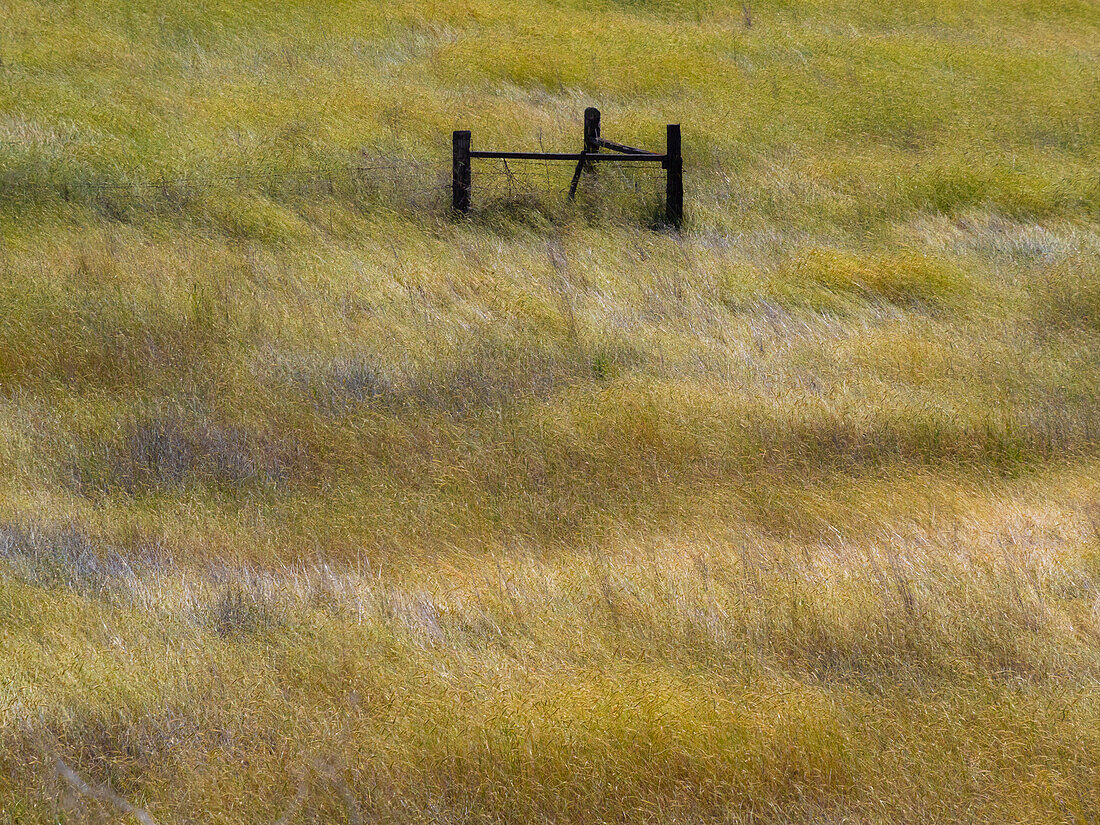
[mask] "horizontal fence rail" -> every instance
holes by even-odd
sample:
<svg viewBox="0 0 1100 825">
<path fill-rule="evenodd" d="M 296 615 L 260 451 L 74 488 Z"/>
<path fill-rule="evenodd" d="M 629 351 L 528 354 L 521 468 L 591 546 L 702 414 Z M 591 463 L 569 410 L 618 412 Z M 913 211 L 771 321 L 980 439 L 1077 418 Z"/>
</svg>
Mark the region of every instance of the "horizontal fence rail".
<svg viewBox="0 0 1100 825">
<path fill-rule="evenodd" d="M 625 162 L 634 161 L 659 161 L 663 163 L 667 160 L 667 156 L 650 153 L 644 153 L 624 155 L 611 155 L 582 152 L 578 153 L 550 153 L 471 150 L 468 156 L 472 158 L 480 158 L 530 160 L 604 161 Z"/>
<path fill-rule="evenodd" d="M 519 152 L 488 150 L 475 150 L 471 148 L 471 132 L 467 130 L 455 130 L 452 136 L 452 208 L 463 215 L 470 211 L 472 196 L 472 159 L 567 161 L 577 163 L 567 197 L 574 199 L 581 176 L 586 172 L 595 175 L 594 163 L 611 162 L 642 162 L 659 163 L 666 172 L 665 203 L 665 222 L 679 230 L 683 222 L 683 165 L 681 151 L 680 124 L 669 124 L 666 128 L 666 151 L 662 153 L 651 152 L 602 138 L 600 134 L 600 111 L 590 106 L 584 113 L 584 141 L 582 151 L 575 153 Z M 601 149 L 608 149 L 612 154 L 601 153 Z"/>
</svg>

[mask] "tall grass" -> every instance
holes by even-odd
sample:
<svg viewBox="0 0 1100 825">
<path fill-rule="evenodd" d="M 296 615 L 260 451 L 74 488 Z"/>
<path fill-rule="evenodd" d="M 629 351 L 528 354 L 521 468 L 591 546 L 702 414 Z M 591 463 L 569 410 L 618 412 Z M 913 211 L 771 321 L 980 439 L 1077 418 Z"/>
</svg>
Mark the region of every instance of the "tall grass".
<svg viewBox="0 0 1100 825">
<path fill-rule="evenodd" d="M 91 822 L 136 816 L 158 822 L 1093 822 L 1100 807 L 1098 408 L 1100 318 L 1100 13 L 1091 2 L 676 2 L 396 4 L 365 2 L 12 2 L 0 7 L 0 823 Z M 659 148 L 666 121 L 684 124 L 689 222 L 683 234 L 651 231 L 661 182 L 631 173 L 586 179 L 575 204 L 560 196 L 571 170 L 478 165 L 470 219 L 446 215 L 447 132 L 470 127 L 477 147 L 576 149 L 584 106 L 599 105 L 608 137 Z"/>
</svg>

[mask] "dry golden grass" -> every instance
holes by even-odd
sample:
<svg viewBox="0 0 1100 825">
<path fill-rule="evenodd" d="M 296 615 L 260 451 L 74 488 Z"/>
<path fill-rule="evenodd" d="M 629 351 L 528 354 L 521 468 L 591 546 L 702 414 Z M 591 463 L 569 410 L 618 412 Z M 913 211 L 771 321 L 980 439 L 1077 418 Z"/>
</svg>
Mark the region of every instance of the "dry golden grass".
<svg viewBox="0 0 1100 825">
<path fill-rule="evenodd" d="M 1100 14 L 1093 2 L 748 2 L 469 3 L 88 1 L 12 2 L 0 19 L 0 823 L 185 822 L 1091 823 L 1100 811 L 1100 76 Z M 658 147 L 665 121 L 684 123 L 689 223 L 683 235 L 649 230 L 660 209 L 651 177 L 602 173 L 571 206 L 554 193 L 571 171 L 516 168 L 514 180 L 475 173 L 475 214 L 467 221 L 446 215 L 447 132 L 469 126 L 478 146 L 571 148 L 584 106 L 598 104 L 609 136 Z"/>
</svg>

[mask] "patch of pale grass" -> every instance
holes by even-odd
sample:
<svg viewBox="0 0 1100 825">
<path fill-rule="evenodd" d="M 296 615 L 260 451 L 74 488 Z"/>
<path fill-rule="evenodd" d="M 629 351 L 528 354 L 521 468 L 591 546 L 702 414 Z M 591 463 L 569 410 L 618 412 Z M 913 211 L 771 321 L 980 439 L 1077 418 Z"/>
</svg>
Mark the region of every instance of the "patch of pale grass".
<svg viewBox="0 0 1100 825">
<path fill-rule="evenodd" d="M 124 814 L 168 822 L 695 823 L 1091 822 L 1100 797 L 1097 452 L 1100 89 L 1095 71 L 1100 22 L 1090 3 L 778 2 L 465 3 L 91 0 L 68 4 L 0 3 L 0 799 L 2 823 L 97 822 Z M 477 148 L 576 150 L 583 107 L 599 105 L 608 138 L 659 149 L 668 121 L 684 125 L 688 219 L 684 232 L 655 231 L 662 180 L 609 169 L 564 200 L 570 170 L 477 162 L 472 216 L 448 216 L 448 132 L 470 127 Z"/>
<path fill-rule="evenodd" d="M 19 805 L 74 805 L 25 736 L 28 729 L 87 781 L 110 788 L 162 821 L 202 814 L 257 821 L 297 799 L 314 816 L 436 816 L 477 821 L 538 817 L 569 822 L 577 805 L 601 822 L 648 811 L 658 820 L 809 821 L 832 815 L 887 822 L 914 817 L 951 818 L 952 806 L 965 806 L 977 820 L 991 821 L 1026 808 L 1036 821 L 1058 821 L 1063 810 L 1087 810 L 1095 779 L 1096 711 L 1089 688 L 1100 676 L 1096 644 L 1095 484 L 1083 467 L 1040 484 L 970 494 L 950 518 L 936 517 L 922 528 L 902 515 L 870 535 L 847 537 L 843 527 L 812 543 L 784 542 L 757 531 L 731 533 L 720 543 L 707 531 L 657 539 L 644 534 L 552 561 L 504 553 L 489 567 L 472 558 L 402 580 L 379 571 L 315 565 L 276 571 L 155 569 L 125 579 L 126 599 L 77 596 L 63 583 L 29 578 L 11 567 L 4 588 L 7 690 L 0 720 Z M 967 781 L 945 780 L 928 796 L 928 770 L 949 777 L 976 764 L 983 769 Z M 77 680 L 63 678 L 75 666 L 90 675 Z M 1050 498 L 1049 483 L 1068 494 Z"/>
</svg>

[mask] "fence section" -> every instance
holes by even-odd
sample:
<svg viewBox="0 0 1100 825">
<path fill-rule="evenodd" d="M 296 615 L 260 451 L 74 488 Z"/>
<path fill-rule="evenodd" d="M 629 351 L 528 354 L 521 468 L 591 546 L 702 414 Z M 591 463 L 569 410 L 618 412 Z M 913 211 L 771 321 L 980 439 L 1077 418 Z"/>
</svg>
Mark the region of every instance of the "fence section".
<svg viewBox="0 0 1100 825">
<path fill-rule="evenodd" d="M 598 109 L 590 107 L 585 111 L 583 149 L 576 153 L 519 152 L 472 149 L 471 131 L 467 130 L 455 130 L 452 136 L 452 208 L 462 214 L 470 212 L 472 197 L 472 159 L 568 161 L 577 163 L 569 191 L 569 199 L 574 198 L 581 176 L 586 173 L 596 175 L 596 164 L 606 162 L 659 163 L 666 172 L 665 203 L 665 219 L 668 224 L 678 229 L 682 226 L 684 214 L 683 203 L 683 169 L 680 124 L 669 124 L 666 128 L 666 149 L 663 154 L 648 151 L 605 139 L 601 135 L 601 117 Z M 605 154 L 602 149 L 611 150 Z"/>
</svg>

